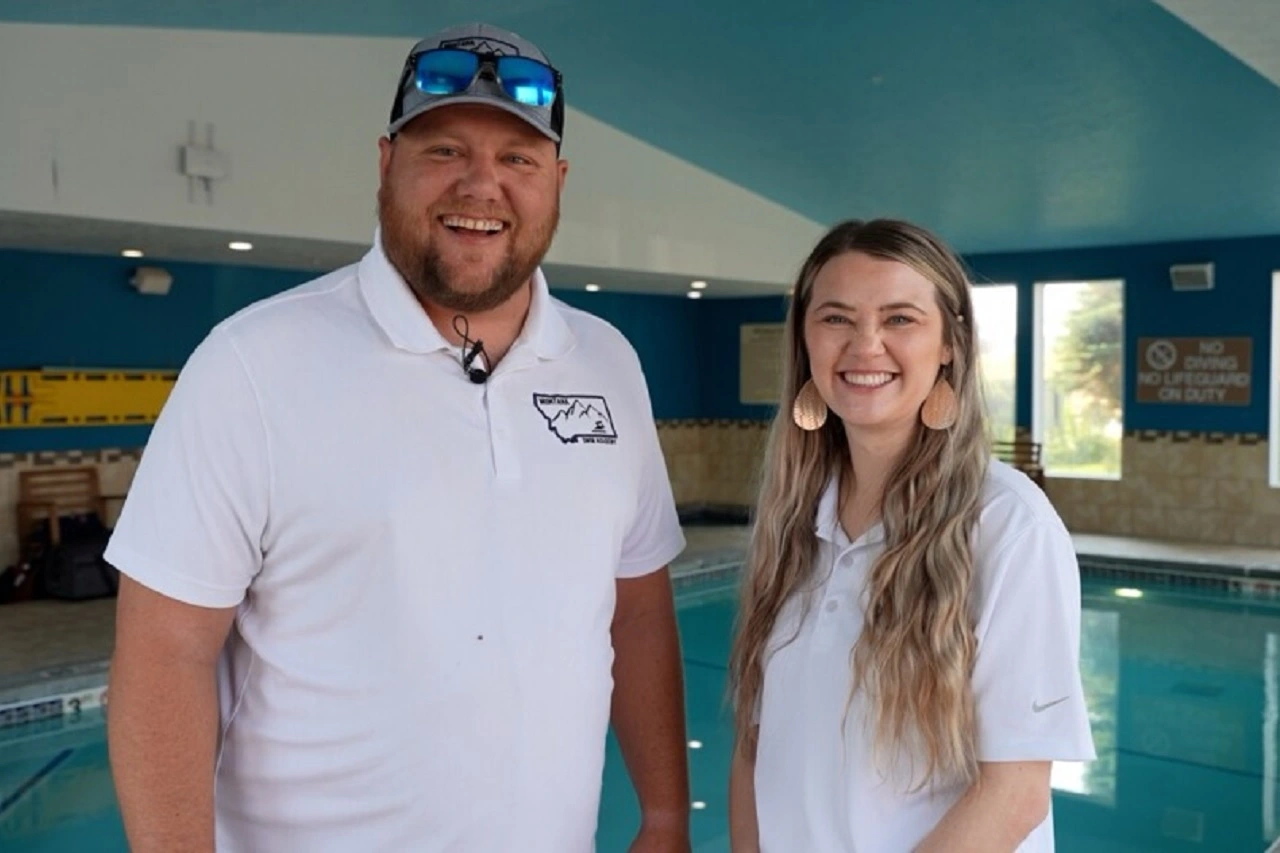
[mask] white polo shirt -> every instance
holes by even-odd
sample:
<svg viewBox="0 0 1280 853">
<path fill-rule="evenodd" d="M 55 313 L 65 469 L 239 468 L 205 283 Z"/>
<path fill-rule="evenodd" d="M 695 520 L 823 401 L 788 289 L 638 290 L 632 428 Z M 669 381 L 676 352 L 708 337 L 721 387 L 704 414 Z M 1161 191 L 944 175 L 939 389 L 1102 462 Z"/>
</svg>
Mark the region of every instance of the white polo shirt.
<svg viewBox="0 0 1280 853">
<path fill-rule="evenodd" d="M 906 853 L 922 841 L 964 792 L 964 786 L 938 786 L 913 794 L 902 792 L 909 786 L 882 779 L 873 763 L 866 697 L 861 690 L 854 696 L 843 736 L 841 727 L 851 682 L 849 654 L 864 625 L 866 583 L 873 561 L 883 552 L 883 528 L 879 525 L 851 543 L 838 520 L 836 479 L 832 480 L 820 500 L 814 525 L 819 539 L 812 589 L 795 597 L 784 607 L 770 643 L 760 707 L 759 741 L 754 776 L 761 847 L 763 853 Z M 980 761 L 1093 760 L 1095 754 L 1079 669 L 1080 580 L 1071 538 L 1044 494 L 1028 477 L 1000 462 L 993 460 L 985 483 L 979 527 L 974 540 L 975 575 L 971 605 L 979 646 L 973 675 Z M 1054 849 L 1052 814 L 1018 848 L 1021 853 L 1046 853 Z M 801 598 L 808 598 L 808 617 L 802 618 Z"/>
<path fill-rule="evenodd" d="M 593 848 L 612 688 L 610 631 L 617 579 L 642 575 L 668 564 L 684 546 L 640 364 L 629 342 L 607 322 L 553 300 L 539 271 L 524 331 L 485 384 L 473 384 L 377 244 L 361 262 L 244 309 L 215 328 L 190 357 L 152 434 L 105 557 L 140 583 L 192 605 L 239 608 L 220 672 L 222 734 L 216 780 L 217 848 L 228 853 L 356 851 L 587 851 Z"/>
</svg>

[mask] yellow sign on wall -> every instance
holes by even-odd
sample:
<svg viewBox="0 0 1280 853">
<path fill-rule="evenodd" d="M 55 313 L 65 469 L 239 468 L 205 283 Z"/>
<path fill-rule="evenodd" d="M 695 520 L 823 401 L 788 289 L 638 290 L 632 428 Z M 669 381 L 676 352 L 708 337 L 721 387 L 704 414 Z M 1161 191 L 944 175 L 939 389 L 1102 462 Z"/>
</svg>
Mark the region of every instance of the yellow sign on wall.
<svg viewBox="0 0 1280 853">
<path fill-rule="evenodd" d="M 177 378 L 177 370 L 132 370 L 65 368 L 45 368 L 37 370 L 0 370 L 0 428 L 29 428 L 126 425 L 144 425 L 154 423 Z"/>
</svg>

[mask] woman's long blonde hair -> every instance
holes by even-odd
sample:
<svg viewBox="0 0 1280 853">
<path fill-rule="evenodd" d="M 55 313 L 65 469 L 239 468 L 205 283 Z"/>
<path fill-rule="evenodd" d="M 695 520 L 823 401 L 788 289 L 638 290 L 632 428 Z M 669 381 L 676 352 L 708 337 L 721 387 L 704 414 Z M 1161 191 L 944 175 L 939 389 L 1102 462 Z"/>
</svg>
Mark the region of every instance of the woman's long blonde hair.
<svg viewBox="0 0 1280 853">
<path fill-rule="evenodd" d="M 968 607 L 972 574 L 971 533 L 977 519 L 989 455 L 977 363 L 977 340 L 967 276 L 958 258 L 934 236 L 917 226 L 895 220 L 841 222 L 816 245 L 799 274 L 786 322 L 787 352 L 782 403 L 772 424 L 742 586 L 741 612 L 730 663 L 730 681 L 740 748 L 755 753 L 755 712 L 762 693 L 765 656 L 781 609 L 811 578 L 817 545 L 814 530 L 818 499 L 832 476 L 852 477 L 848 444 L 842 422 L 833 413 L 822 428 L 810 433 L 797 427 L 790 416 L 794 399 L 811 375 L 804 339 L 804 322 L 817 272 L 834 257 L 852 251 L 906 264 L 933 283 L 943 319 L 944 343 L 951 347 L 953 361 L 941 373 L 953 384 L 959 415 L 951 429 L 935 431 L 921 426 L 889 479 L 880 504 L 885 549 L 868 578 L 865 625 L 851 657 L 853 690 L 865 690 L 877 753 L 924 760 L 922 784 L 940 776 L 968 781 L 977 777 L 975 715 L 970 681 L 977 645 Z"/>
</svg>

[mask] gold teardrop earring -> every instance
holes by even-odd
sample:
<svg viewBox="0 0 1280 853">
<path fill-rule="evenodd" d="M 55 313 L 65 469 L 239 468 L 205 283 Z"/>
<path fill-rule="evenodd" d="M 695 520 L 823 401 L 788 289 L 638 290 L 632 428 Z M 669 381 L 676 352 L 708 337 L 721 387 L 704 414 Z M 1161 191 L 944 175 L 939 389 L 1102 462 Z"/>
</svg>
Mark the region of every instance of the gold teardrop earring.
<svg viewBox="0 0 1280 853">
<path fill-rule="evenodd" d="M 799 428 L 808 431 L 814 431 L 820 428 L 825 424 L 829 411 L 828 406 L 822 398 L 811 377 L 796 395 L 792 410 L 793 420 Z"/>
<path fill-rule="evenodd" d="M 937 380 L 923 403 L 920 415 L 922 423 L 928 428 L 934 430 L 947 430 L 953 426 L 958 416 L 958 403 L 955 393 L 944 372 Z"/>
</svg>

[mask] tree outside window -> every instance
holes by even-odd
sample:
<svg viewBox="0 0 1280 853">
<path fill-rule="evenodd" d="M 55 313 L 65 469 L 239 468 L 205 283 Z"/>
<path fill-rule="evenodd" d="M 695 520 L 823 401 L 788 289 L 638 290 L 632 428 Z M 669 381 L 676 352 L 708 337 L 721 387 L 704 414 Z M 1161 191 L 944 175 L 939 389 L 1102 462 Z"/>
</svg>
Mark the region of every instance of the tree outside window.
<svg viewBox="0 0 1280 853">
<path fill-rule="evenodd" d="M 1042 283 L 1038 287 L 1036 436 L 1043 444 L 1046 473 L 1051 476 L 1117 478 L 1121 475 L 1121 445 L 1123 433 L 1123 281 L 1097 281 Z"/>
</svg>

